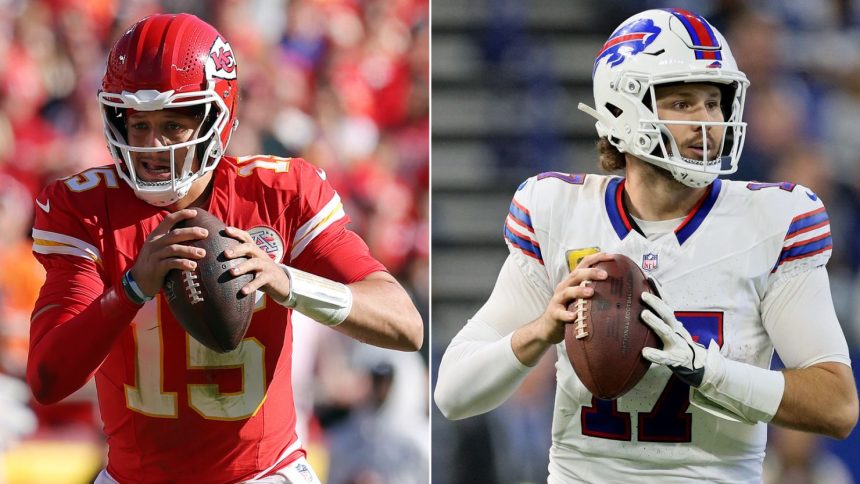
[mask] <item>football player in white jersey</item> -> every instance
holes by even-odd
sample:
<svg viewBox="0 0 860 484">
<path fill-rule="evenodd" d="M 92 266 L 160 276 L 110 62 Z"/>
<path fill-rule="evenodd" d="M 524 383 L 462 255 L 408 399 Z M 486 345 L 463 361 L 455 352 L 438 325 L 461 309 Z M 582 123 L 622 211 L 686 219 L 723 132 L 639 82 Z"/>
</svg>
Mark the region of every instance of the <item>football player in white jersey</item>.
<svg viewBox="0 0 860 484">
<path fill-rule="evenodd" d="M 515 193 L 503 231 L 510 252 L 488 301 L 452 340 L 440 363 L 435 403 L 448 418 L 459 419 L 490 411 L 505 401 L 544 354 L 554 345 L 557 353 L 557 383 L 549 471 L 549 483 L 592 482 L 761 482 L 767 422 L 842 439 L 848 436 L 858 419 L 858 401 L 845 339 L 833 309 L 826 267 L 832 247 L 828 217 L 821 200 L 807 188 L 789 183 L 749 183 L 718 179 L 736 171 L 745 133 L 742 113 L 748 80 L 738 69 L 723 36 L 702 17 L 682 9 L 648 10 L 628 19 L 612 34 L 596 58 L 593 72 L 595 107 L 579 106 L 596 119 L 602 168 L 624 171 L 624 177 L 546 173 L 526 180 Z M 576 318 L 566 307 L 573 299 L 590 297 L 593 290 L 579 283 L 607 277 L 603 271 L 590 267 L 609 253 L 621 253 L 636 261 L 661 284 L 661 297 L 642 295 L 648 308 L 640 316 L 661 338 L 664 349 L 646 348 L 642 355 L 655 364 L 631 391 L 613 402 L 595 399 L 575 375 L 564 349 L 564 327 Z M 775 349 L 787 367 L 783 372 L 768 369 Z"/>
</svg>

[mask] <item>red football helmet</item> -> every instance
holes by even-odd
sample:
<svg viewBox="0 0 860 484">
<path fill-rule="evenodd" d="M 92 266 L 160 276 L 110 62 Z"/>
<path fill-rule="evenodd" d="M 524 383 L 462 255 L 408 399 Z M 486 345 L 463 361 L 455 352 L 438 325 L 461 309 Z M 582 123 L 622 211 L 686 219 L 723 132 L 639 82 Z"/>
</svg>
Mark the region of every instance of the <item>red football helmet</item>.
<svg viewBox="0 0 860 484">
<path fill-rule="evenodd" d="M 237 63 L 230 46 L 215 28 L 195 16 L 187 14 L 160 14 L 144 18 L 131 27 L 116 43 L 109 54 L 106 70 L 98 96 L 102 109 L 106 139 L 120 175 L 133 189 L 139 198 L 153 205 L 164 206 L 174 203 L 186 195 L 193 182 L 206 173 L 213 170 L 221 158 L 238 123 L 235 115 L 238 97 Z M 128 110 L 149 111 L 190 106 L 203 106 L 203 121 L 189 141 L 162 147 L 133 147 L 128 144 L 125 120 Z M 130 152 L 158 152 L 169 151 L 173 178 L 169 181 L 149 182 L 138 179 L 130 156 Z M 184 160 L 175 160 L 176 149 L 189 147 Z M 199 169 L 194 172 L 192 165 L 196 155 L 201 162 Z"/>
</svg>

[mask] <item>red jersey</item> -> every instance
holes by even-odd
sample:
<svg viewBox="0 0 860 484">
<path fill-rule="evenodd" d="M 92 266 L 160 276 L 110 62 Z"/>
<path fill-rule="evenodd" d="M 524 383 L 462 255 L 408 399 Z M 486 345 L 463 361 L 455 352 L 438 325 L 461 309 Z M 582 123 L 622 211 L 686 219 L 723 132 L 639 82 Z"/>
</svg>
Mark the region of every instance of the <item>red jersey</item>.
<svg viewBox="0 0 860 484">
<path fill-rule="evenodd" d="M 121 482 L 233 482 L 252 478 L 271 468 L 280 468 L 296 457 L 295 410 L 291 385 L 292 310 L 273 302 L 258 291 L 256 308 L 248 332 L 237 350 L 224 354 L 214 353 L 189 336 L 175 320 L 161 294 L 143 305 L 95 374 L 100 409 L 109 446 L 108 473 Z M 278 262 L 348 284 L 385 268 L 371 256 L 365 243 L 345 227 L 349 220 L 334 189 L 327 183 L 325 173 L 302 160 L 259 156 L 240 158 L 223 157 L 214 173 L 208 211 L 228 224 L 250 232 L 257 244 Z M 37 341 L 59 323 L 53 318 L 39 317 L 40 310 L 57 304 L 77 314 L 111 286 L 119 287 L 122 274 L 132 266 L 143 242 L 169 212 L 137 199 L 129 186 L 118 178 L 114 165 L 90 169 L 53 183 L 40 194 L 33 233 L 33 251 L 48 273 L 34 312 L 31 341 Z M 96 337 L 92 334 L 78 335 L 81 339 Z"/>
</svg>

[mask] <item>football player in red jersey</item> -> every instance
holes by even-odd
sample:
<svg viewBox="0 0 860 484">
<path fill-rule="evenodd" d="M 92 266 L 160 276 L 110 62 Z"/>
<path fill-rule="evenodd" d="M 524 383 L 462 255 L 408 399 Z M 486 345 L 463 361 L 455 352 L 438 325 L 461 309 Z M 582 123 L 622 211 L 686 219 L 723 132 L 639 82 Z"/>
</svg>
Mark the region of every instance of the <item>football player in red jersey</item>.
<svg viewBox="0 0 860 484">
<path fill-rule="evenodd" d="M 362 239 L 346 228 L 349 219 L 323 171 L 302 160 L 268 156 L 228 157 L 223 153 L 237 124 L 238 66 L 229 44 L 212 26 L 189 14 L 148 16 L 130 28 L 112 48 L 99 96 L 106 137 L 116 165 L 93 168 L 51 184 L 38 196 L 33 251 L 48 273 L 33 312 L 27 378 L 37 401 L 48 404 L 62 400 L 95 375 L 100 409 L 109 446 L 108 463 L 96 482 L 184 482 L 207 483 L 248 482 L 318 482 L 295 434 L 295 410 L 291 385 L 292 313 L 294 309 L 359 340 L 383 347 L 413 351 L 422 345 L 423 321 L 403 288 L 370 253 Z M 233 271 L 256 276 L 242 291 L 256 296 L 256 308 L 249 330 L 237 350 L 223 354 L 213 352 L 191 338 L 176 322 L 159 292 L 168 270 L 194 268 L 204 252 L 181 243 L 206 237 L 204 228 L 171 229 L 177 222 L 193 216 L 195 206 L 207 210 L 229 225 L 228 233 L 243 242 L 225 257 L 249 257 Z"/>
</svg>

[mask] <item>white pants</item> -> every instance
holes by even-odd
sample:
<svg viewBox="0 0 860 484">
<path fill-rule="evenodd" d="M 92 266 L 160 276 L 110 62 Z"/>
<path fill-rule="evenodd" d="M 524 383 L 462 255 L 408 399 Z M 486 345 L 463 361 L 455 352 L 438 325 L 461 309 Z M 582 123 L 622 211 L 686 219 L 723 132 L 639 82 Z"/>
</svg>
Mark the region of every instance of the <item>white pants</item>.
<svg viewBox="0 0 860 484">
<path fill-rule="evenodd" d="M 301 457 L 274 474 L 263 478 L 253 480 L 245 481 L 241 484 L 321 484 L 319 479 L 304 457 Z M 119 484 L 104 468 L 93 483 L 95 484 Z"/>
</svg>

